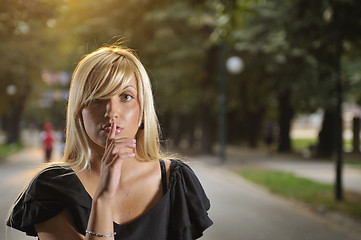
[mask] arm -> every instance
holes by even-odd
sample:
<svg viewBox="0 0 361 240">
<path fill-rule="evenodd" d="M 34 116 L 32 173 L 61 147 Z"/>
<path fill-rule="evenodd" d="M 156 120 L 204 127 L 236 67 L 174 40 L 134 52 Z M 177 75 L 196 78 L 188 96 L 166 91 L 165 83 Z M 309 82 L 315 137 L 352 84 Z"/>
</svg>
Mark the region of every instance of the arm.
<svg viewBox="0 0 361 240">
<path fill-rule="evenodd" d="M 79 240 L 83 240 L 84 236 L 78 232 L 75 228 L 71 217 L 69 212 L 66 209 L 59 214 L 52 218 L 44 222 L 35 225 L 36 230 L 38 234 L 39 239 L 42 240 L 53 240 L 60 239 Z"/>
<path fill-rule="evenodd" d="M 69 240 L 100 239 L 87 233 L 86 238 L 81 234 L 77 230 L 74 226 L 72 218 L 68 210 L 64 210 L 54 217 L 44 222 L 35 225 L 36 230 L 38 234 L 39 240 L 61 240 L 59 239 Z M 99 201 L 94 201 L 88 225 L 88 229 L 94 229 L 93 232 L 104 233 L 108 233 L 113 232 L 113 225 L 111 212 L 108 203 L 98 200 Z M 105 238 L 108 239 L 115 239 L 113 238 Z M 97 227 L 101 229 L 97 230 Z"/>
<path fill-rule="evenodd" d="M 99 237 L 93 236 L 89 234 L 86 234 L 86 237 L 79 233 L 75 227 L 70 213 L 66 210 L 64 210 L 54 217 L 44 222 L 35 225 L 36 230 L 38 234 L 39 240 L 83 240 L 100 239 Z M 92 229 L 93 232 L 102 233 L 108 233 L 113 232 L 113 224 L 111 210 L 108 203 L 99 199 L 93 202 L 91 213 L 88 225 L 88 229 Z M 115 239 L 110 237 L 104 239 Z"/>
</svg>

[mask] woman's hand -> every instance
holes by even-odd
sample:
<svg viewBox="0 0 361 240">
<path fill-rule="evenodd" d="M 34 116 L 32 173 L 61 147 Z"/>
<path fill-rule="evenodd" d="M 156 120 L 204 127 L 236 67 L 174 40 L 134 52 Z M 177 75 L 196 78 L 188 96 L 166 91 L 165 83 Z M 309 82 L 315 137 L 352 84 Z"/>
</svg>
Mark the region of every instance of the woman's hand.
<svg viewBox="0 0 361 240">
<path fill-rule="evenodd" d="M 112 123 L 110 131 L 107 138 L 104 154 L 101 160 L 101 165 L 100 176 L 98 184 L 94 198 L 103 198 L 107 200 L 112 200 L 118 187 L 121 175 L 121 168 L 123 160 L 129 158 L 135 157 L 133 150 L 136 145 L 136 139 L 125 138 L 115 139 L 116 125 Z"/>
</svg>

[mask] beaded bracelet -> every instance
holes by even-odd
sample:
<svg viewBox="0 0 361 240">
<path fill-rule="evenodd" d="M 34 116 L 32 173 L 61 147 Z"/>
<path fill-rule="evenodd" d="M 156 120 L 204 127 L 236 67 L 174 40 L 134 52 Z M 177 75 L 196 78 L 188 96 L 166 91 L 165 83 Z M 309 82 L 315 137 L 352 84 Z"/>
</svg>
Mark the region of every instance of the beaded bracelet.
<svg viewBox="0 0 361 240">
<path fill-rule="evenodd" d="M 105 234 L 101 234 L 93 232 L 89 230 L 85 230 L 87 231 L 85 232 L 95 236 L 100 237 L 105 237 L 103 238 L 107 237 L 111 237 L 116 235 L 116 232 Z"/>
</svg>

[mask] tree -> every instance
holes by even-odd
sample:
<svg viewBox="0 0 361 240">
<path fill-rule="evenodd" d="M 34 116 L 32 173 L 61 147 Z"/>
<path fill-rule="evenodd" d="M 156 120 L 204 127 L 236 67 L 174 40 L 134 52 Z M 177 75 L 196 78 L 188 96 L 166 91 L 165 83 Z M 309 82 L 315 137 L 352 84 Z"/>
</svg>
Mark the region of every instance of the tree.
<svg viewBox="0 0 361 240">
<path fill-rule="evenodd" d="M 267 109 L 270 109 L 270 103 L 276 102 L 278 106 L 277 112 L 280 131 L 279 144 L 278 151 L 283 152 L 291 150 L 290 133 L 291 120 L 296 112 L 295 109 L 301 106 L 307 106 L 307 98 L 298 98 L 309 92 L 309 87 L 312 83 L 315 77 L 314 70 L 314 61 L 303 48 L 294 44 L 289 36 L 290 23 L 297 25 L 297 19 L 289 14 L 290 10 L 294 6 L 292 1 L 285 2 L 276 0 L 272 1 L 253 1 L 246 10 L 242 4 L 238 17 L 243 19 L 241 27 L 233 32 L 233 38 L 235 42 L 235 49 L 245 56 L 246 68 L 242 79 L 247 80 L 242 83 L 241 98 L 244 103 L 240 109 L 249 109 L 242 117 L 251 119 L 248 127 L 256 123 L 257 125 L 251 128 L 252 132 L 248 135 L 253 147 L 257 142 L 262 121 L 266 117 Z"/>
<path fill-rule="evenodd" d="M 294 13 L 300 21 L 298 26 L 294 28 L 293 35 L 297 43 L 302 46 L 316 59 L 317 63 L 318 83 L 320 91 L 318 91 L 317 96 L 318 105 L 325 110 L 323 125 L 319 137 L 319 146 L 318 151 L 320 156 L 330 157 L 336 148 L 336 120 L 340 117 L 336 110 L 337 102 L 338 89 L 337 84 L 348 86 L 348 79 L 342 79 L 341 75 L 343 71 L 342 57 L 345 53 L 344 43 L 348 42 L 359 42 L 360 36 L 356 33 L 360 31 L 361 25 L 357 20 L 361 13 L 359 1 L 329 0 L 308 2 L 302 1 L 295 1 Z"/>
<path fill-rule="evenodd" d="M 0 49 L 1 53 L 0 60 L 0 102 L 2 102 L 0 112 L 3 128 L 7 134 L 7 142 L 10 143 L 18 141 L 19 135 L 19 126 L 24 108 L 36 81 L 40 78 L 40 72 L 42 68 L 42 63 L 45 59 L 46 47 L 51 42 L 46 37 L 44 33 L 47 28 L 47 21 L 56 16 L 56 1 L 36 0 L 29 1 L 21 0 L 5 0 L 0 3 L 1 22 L 0 37 Z M 10 96 L 5 90 L 10 86 L 17 90 Z"/>
</svg>

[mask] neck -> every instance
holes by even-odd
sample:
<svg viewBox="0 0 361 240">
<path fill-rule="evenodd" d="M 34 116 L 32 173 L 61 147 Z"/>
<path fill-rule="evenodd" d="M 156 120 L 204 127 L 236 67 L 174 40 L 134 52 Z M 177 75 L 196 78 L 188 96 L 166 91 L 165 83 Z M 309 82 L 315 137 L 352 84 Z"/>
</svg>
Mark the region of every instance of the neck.
<svg viewBox="0 0 361 240">
<path fill-rule="evenodd" d="M 100 171 L 101 161 L 104 154 L 105 148 L 96 144 L 91 141 L 89 141 L 89 146 L 91 150 L 91 153 L 90 160 L 92 172 L 93 171 L 100 173 Z"/>
</svg>

